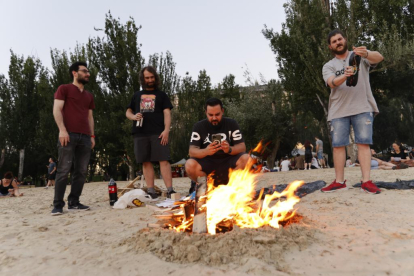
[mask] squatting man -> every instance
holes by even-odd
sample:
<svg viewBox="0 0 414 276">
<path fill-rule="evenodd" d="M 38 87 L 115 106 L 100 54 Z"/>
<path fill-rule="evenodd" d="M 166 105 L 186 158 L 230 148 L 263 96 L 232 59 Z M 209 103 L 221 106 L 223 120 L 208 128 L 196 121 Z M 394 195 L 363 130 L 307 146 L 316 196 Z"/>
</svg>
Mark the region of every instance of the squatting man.
<svg viewBox="0 0 414 276">
<path fill-rule="evenodd" d="M 235 170 L 242 169 L 246 166 L 249 157 L 246 151 L 246 146 L 244 142 L 243 136 L 236 121 L 230 118 L 224 117 L 224 109 L 221 100 L 215 98 L 211 98 L 206 101 L 204 108 L 207 118 L 196 123 L 193 127 L 190 142 L 189 153 L 190 159 L 188 159 L 185 166 L 187 174 L 193 181 L 197 181 L 197 177 L 210 175 L 213 172 L 214 185 L 227 184 L 228 180 L 229 169 L 231 168 Z"/>
</svg>

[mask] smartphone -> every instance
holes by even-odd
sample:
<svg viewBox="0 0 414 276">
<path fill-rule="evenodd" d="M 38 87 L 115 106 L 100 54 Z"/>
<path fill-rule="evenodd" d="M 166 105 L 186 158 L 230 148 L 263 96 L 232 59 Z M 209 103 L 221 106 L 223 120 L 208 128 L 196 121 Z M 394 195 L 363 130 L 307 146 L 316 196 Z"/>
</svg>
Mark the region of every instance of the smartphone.
<svg viewBox="0 0 414 276">
<path fill-rule="evenodd" d="M 212 134 L 212 142 L 215 143 L 221 144 L 222 136 L 221 134 Z"/>
</svg>

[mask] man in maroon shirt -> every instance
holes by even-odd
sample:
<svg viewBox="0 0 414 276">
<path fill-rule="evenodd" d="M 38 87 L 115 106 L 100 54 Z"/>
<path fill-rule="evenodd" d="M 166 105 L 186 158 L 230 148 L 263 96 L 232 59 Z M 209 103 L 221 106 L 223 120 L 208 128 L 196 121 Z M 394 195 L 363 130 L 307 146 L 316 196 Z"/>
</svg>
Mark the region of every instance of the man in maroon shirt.
<svg viewBox="0 0 414 276">
<path fill-rule="evenodd" d="M 87 174 L 87 167 L 89 162 L 91 150 L 95 145 L 93 110 L 95 107 L 93 95 L 84 89 L 84 85 L 88 83 L 90 74 L 86 62 L 76 62 L 70 66 L 69 72 L 74 83 L 59 86 L 54 96 L 54 101 L 53 114 L 57 125 L 59 129 L 59 137 L 58 146 L 59 156 L 56 179 L 52 215 L 62 215 L 64 205 L 65 207 L 64 196 L 68 179 L 68 175 L 73 165 L 74 169 L 71 176 L 71 192 L 68 197 L 68 210 L 89 210 L 89 207 L 82 204 L 79 201 Z"/>
</svg>

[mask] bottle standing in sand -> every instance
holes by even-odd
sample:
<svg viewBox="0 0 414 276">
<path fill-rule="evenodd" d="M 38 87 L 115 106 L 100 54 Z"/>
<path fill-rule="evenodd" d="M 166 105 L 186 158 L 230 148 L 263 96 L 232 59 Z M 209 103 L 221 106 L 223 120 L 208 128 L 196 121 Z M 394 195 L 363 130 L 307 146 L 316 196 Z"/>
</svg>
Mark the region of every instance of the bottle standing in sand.
<svg viewBox="0 0 414 276">
<path fill-rule="evenodd" d="M 113 206 L 115 202 L 116 202 L 118 198 L 117 197 L 117 186 L 115 181 L 111 178 L 109 184 L 108 183 L 109 197 L 110 205 Z"/>
</svg>

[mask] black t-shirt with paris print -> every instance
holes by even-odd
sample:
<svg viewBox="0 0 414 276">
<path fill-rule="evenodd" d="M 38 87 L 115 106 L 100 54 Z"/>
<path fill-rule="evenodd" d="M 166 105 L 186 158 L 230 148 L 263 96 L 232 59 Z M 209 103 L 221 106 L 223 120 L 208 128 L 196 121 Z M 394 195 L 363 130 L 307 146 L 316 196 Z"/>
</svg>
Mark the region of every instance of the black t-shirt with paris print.
<svg viewBox="0 0 414 276">
<path fill-rule="evenodd" d="M 196 146 L 202 149 L 206 148 L 210 144 L 212 143 L 212 134 L 221 134 L 222 138 L 222 141 L 226 140 L 231 146 L 233 146 L 244 142 L 243 136 L 237 123 L 235 120 L 229 118 L 223 117 L 221 121 L 218 126 L 214 126 L 206 119 L 200 121 L 194 125 L 190 141 L 190 146 Z M 221 150 L 209 157 L 220 158 L 224 156 L 229 156 Z"/>
<path fill-rule="evenodd" d="M 173 107 L 169 98 L 166 93 L 158 90 L 150 91 L 143 90 L 135 93 L 130 103 L 127 107 L 131 109 L 134 114 L 139 113 L 143 114 L 143 127 L 136 127 L 136 121 L 132 121 L 132 133 L 136 136 L 141 136 L 158 135 L 163 132 L 165 127 L 164 122 L 164 110 L 168 108 L 168 109 L 172 109 Z"/>
</svg>

